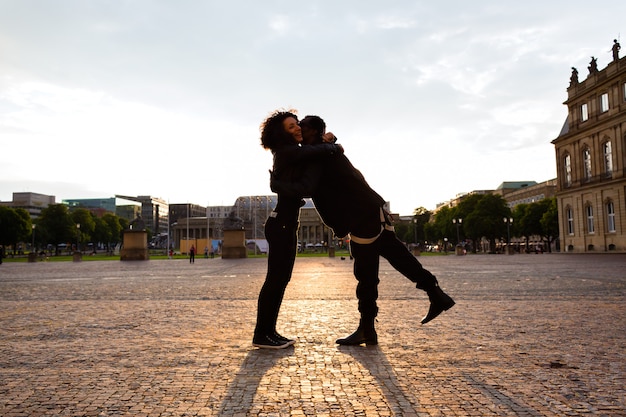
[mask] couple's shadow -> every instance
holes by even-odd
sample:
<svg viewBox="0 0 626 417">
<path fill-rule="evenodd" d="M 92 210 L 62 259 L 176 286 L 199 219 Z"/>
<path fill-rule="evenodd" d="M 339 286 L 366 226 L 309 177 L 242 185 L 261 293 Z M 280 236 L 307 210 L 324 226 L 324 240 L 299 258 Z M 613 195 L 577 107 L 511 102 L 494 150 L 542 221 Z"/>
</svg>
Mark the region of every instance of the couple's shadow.
<svg viewBox="0 0 626 417">
<path fill-rule="evenodd" d="M 266 374 L 270 370 L 279 362 L 294 355 L 294 346 L 277 350 L 259 349 L 254 349 L 248 352 L 222 400 L 218 410 L 218 416 L 230 416 L 237 415 L 245 413 L 247 416 L 254 404 L 254 399 L 256 395 L 262 379 Z"/>
<path fill-rule="evenodd" d="M 407 392 L 404 387 L 409 383 L 398 380 L 396 371 L 379 345 L 374 346 L 337 346 L 340 352 L 353 358 L 361 365 L 363 369 L 367 369 L 369 373 L 374 379 L 378 388 L 384 397 L 392 415 L 404 415 L 408 413 L 414 413 L 414 409 L 418 404 L 417 398 L 412 394 Z"/>
<path fill-rule="evenodd" d="M 262 380 L 266 374 L 281 362 L 287 360 L 291 357 L 297 355 L 293 346 L 286 349 L 276 350 L 255 349 L 248 352 L 222 400 L 218 410 L 218 416 L 230 416 L 243 413 L 247 415 L 253 407 L 259 407 L 259 401 L 255 401 Z M 352 358 L 373 377 L 374 381 L 384 398 L 393 415 L 403 415 L 406 411 L 407 404 L 414 406 L 416 401 L 415 397 L 407 394 L 403 388 L 404 384 L 398 379 L 393 367 L 379 346 L 338 346 L 337 351 Z M 354 384 L 359 384 L 364 382 L 355 379 Z M 263 392 L 271 396 L 273 392 Z M 346 361 L 350 361 L 349 357 Z"/>
</svg>

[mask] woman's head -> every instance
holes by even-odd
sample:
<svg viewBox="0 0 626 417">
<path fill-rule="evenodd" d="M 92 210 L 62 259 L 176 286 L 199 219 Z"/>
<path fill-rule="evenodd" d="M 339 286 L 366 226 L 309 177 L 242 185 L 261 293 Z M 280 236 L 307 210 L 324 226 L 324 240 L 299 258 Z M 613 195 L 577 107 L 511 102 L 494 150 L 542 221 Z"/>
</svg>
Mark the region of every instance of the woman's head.
<svg viewBox="0 0 626 417">
<path fill-rule="evenodd" d="M 260 127 L 261 133 L 261 145 L 266 149 L 274 149 L 289 144 L 298 143 L 302 141 L 302 137 L 301 130 L 298 124 L 298 118 L 295 110 L 277 110 L 268 116 L 263 122 Z"/>
</svg>

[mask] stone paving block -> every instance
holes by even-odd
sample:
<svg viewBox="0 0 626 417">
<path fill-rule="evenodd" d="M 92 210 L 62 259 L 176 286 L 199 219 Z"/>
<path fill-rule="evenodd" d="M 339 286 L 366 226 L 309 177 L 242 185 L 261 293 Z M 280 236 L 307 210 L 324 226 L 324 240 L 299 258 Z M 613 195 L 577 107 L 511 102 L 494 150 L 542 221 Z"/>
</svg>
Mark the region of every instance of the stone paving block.
<svg viewBox="0 0 626 417">
<path fill-rule="evenodd" d="M 626 284 L 624 255 L 484 255 L 419 257 L 424 266 L 437 275 L 443 288 L 454 297 L 458 305 L 427 325 L 419 324 L 428 307 L 428 297 L 383 261 L 380 273 L 380 311 L 377 323 L 379 346 L 339 347 L 333 341 L 354 331 L 358 322 L 351 261 L 338 258 L 299 258 L 279 316 L 279 331 L 298 340 L 294 347 L 277 351 L 254 349 L 250 343 L 256 312 L 256 299 L 265 275 L 266 259 L 175 261 L 50 263 L 4 264 L 0 266 L 0 416 L 12 416 L 526 416 L 626 416 Z"/>
</svg>

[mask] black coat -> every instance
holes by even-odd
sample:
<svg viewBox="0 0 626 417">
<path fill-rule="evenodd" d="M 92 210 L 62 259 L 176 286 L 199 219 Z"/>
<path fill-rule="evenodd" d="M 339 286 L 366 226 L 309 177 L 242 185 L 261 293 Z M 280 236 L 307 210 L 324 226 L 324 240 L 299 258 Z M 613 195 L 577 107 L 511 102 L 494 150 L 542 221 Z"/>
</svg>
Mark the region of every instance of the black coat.
<svg viewBox="0 0 626 417">
<path fill-rule="evenodd" d="M 312 196 L 317 210 L 325 224 L 333 229 L 337 236 L 342 237 L 350 233 L 363 237 L 371 237 L 377 235 L 380 231 L 380 210 L 385 203 L 384 199 L 371 188 L 359 170 L 355 168 L 344 154 L 334 154 L 325 164 L 318 184 Z"/>
<path fill-rule="evenodd" d="M 341 148 L 334 144 L 324 144 L 317 146 L 306 146 L 302 147 L 296 144 L 291 144 L 272 150 L 274 160 L 270 184 L 273 191 L 278 193 L 278 201 L 275 210 L 284 221 L 291 222 L 297 222 L 302 198 L 311 196 L 319 181 L 321 173 L 320 169 L 308 170 L 309 166 L 319 166 L 337 152 L 341 152 Z M 275 184 L 284 184 L 283 187 L 273 185 Z"/>
<path fill-rule="evenodd" d="M 310 160 L 296 167 L 292 167 L 291 176 L 281 175 L 274 175 L 271 181 L 271 187 L 273 191 L 286 195 L 312 197 L 316 208 L 324 223 L 331 228 L 337 236 L 342 237 L 350 233 L 363 237 L 371 237 L 377 235 L 380 230 L 380 209 L 385 203 L 384 199 L 370 187 L 359 170 L 354 167 L 344 154 L 335 152 L 330 156 L 322 159 Z M 302 149 L 315 148 L 327 145 L 304 146 Z"/>
</svg>

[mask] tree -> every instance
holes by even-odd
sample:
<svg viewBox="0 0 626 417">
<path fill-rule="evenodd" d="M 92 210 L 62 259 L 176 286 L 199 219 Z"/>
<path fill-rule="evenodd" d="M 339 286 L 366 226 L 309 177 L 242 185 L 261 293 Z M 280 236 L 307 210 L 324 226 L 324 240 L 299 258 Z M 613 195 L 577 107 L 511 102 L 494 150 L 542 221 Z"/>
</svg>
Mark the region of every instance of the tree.
<svg viewBox="0 0 626 417">
<path fill-rule="evenodd" d="M 464 220 L 464 229 L 472 236 L 478 236 L 487 238 L 490 243 L 490 252 L 495 251 L 495 240 L 501 238 L 507 234 L 506 225 L 503 221 L 503 218 L 507 218 L 511 216 L 511 212 L 502 196 L 494 194 L 486 194 L 481 197 L 473 211 L 467 215 L 467 220 Z"/>
<path fill-rule="evenodd" d="M 129 229 L 129 224 L 130 222 L 126 219 L 121 217 L 117 217 L 120 227 L 119 231 L 116 238 L 114 234 L 114 239 L 112 243 L 116 243 L 124 241 L 123 240 L 123 231 Z"/>
<path fill-rule="evenodd" d="M 96 224 L 94 220 L 93 214 L 88 210 L 83 208 L 78 208 L 73 211 L 70 216 L 72 220 L 76 226 L 79 243 L 79 245 L 86 241 L 88 242 L 92 240 L 92 234 L 94 233 Z M 81 250 L 78 247 L 77 250 Z"/>
<path fill-rule="evenodd" d="M 30 236 L 32 225 L 30 216 L 26 210 L 20 208 L 16 209 L 4 206 L 0 206 L 0 242 L 4 247 L 12 245 L 15 252 L 18 242 L 25 241 Z"/>
<path fill-rule="evenodd" d="M 400 240 L 404 242 L 413 241 L 413 229 L 409 226 L 408 222 L 399 222 L 396 224 L 394 224 L 395 232 L 397 236 Z"/>
<path fill-rule="evenodd" d="M 45 233 L 45 236 L 48 243 L 54 244 L 58 251 L 58 245 L 62 243 L 70 243 L 75 237 L 75 225 L 70 216 L 66 206 L 62 204 L 55 204 L 49 206 L 42 210 L 40 218 L 38 220 L 38 226 L 42 229 L 40 233 Z"/>
<path fill-rule="evenodd" d="M 524 227 L 525 232 L 527 236 L 542 236 L 543 232 L 541 222 L 545 209 L 541 204 L 537 203 L 532 203 L 527 205 L 522 219 L 522 223 Z M 527 240 L 527 250 L 529 250 L 528 239 Z"/>
<path fill-rule="evenodd" d="M 413 237 L 411 240 L 415 243 L 421 243 L 425 241 L 425 227 L 429 222 L 432 213 L 423 207 L 419 207 L 414 210 L 413 219 Z"/>
<path fill-rule="evenodd" d="M 559 234 L 558 215 L 558 209 L 556 197 L 542 200 L 539 202 L 545 210 L 540 221 L 542 229 L 542 236 L 546 239 L 548 251 L 551 252 L 551 246 L 553 241 L 558 238 Z"/>
<path fill-rule="evenodd" d="M 525 246 L 528 250 L 530 238 L 532 234 L 532 228 L 528 221 L 525 214 L 529 211 L 528 204 L 523 203 L 515 206 L 512 215 L 514 221 L 513 225 L 514 235 L 520 237 L 524 237 L 525 242 Z"/>
<path fill-rule="evenodd" d="M 457 219 L 463 219 L 462 225 L 460 228 L 463 235 L 472 241 L 472 253 L 476 253 L 478 247 L 477 243 L 481 240 L 482 236 L 478 228 L 473 228 L 471 224 L 472 220 L 470 214 L 474 211 L 484 195 L 480 194 L 471 194 L 471 195 L 464 197 L 455 209 L 454 218 Z M 468 216 L 470 224 L 468 224 Z"/>
<path fill-rule="evenodd" d="M 103 219 L 102 217 L 94 217 L 94 221 L 95 225 L 94 231 L 91 236 L 94 243 L 100 243 L 107 244 L 110 240 L 110 231 L 107 223 Z M 94 245 L 94 252 L 96 248 Z"/>
<path fill-rule="evenodd" d="M 447 235 L 447 223 L 451 221 L 452 215 L 452 209 L 448 207 L 442 207 L 434 216 L 433 221 L 429 223 L 424 227 L 425 237 L 426 240 L 432 242 L 439 242 L 443 240 Z"/>
</svg>

